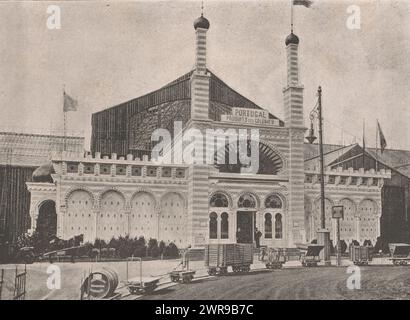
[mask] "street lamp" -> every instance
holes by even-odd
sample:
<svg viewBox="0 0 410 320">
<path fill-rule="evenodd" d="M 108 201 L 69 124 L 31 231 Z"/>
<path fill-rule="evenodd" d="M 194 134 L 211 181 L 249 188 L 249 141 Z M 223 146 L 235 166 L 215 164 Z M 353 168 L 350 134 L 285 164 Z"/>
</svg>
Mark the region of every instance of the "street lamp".
<svg viewBox="0 0 410 320">
<path fill-rule="evenodd" d="M 318 120 L 319 134 L 319 153 L 320 175 L 320 229 L 317 230 L 318 236 L 318 244 L 324 245 L 324 248 L 321 255 L 326 265 L 330 265 L 330 232 L 326 229 L 325 220 L 325 203 L 324 180 L 324 166 L 323 143 L 323 128 L 322 105 L 322 89 L 319 85 L 318 92 L 318 100 L 317 104 L 310 113 L 309 117 L 311 121 L 311 127 L 309 131 L 309 136 L 306 138 L 311 145 L 316 139 L 316 136 L 314 135 L 313 122 L 315 118 Z"/>
</svg>

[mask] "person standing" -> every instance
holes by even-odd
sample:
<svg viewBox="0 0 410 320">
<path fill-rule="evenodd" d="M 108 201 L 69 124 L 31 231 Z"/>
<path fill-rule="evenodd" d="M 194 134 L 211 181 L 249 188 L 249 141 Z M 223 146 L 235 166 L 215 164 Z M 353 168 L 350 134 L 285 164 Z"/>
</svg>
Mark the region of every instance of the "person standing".
<svg viewBox="0 0 410 320">
<path fill-rule="evenodd" d="M 255 236 L 256 248 L 260 248 L 260 239 L 262 235 L 262 233 L 257 229 L 259 228 L 255 228 Z"/>
</svg>

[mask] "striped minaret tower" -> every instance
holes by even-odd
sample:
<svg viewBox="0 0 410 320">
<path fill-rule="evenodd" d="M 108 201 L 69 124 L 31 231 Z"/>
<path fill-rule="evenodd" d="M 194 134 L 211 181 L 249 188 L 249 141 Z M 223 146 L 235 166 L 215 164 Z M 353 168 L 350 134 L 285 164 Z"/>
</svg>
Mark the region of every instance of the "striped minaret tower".
<svg viewBox="0 0 410 320">
<path fill-rule="evenodd" d="M 291 245 L 297 242 L 305 242 L 306 238 L 304 222 L 304 154 L 303 150 L 304 146 L 304 134 L 305 130 L 303 122 L 303 87 L 299 82 L 298 54 L 299 38 L 292 32 L 286 39 L 287 63 L 287 84 L 283 91 L 284 97 L 285 125 L 289 130 L 289 166 L 288 170 L 289 174 L 289 199 L 288 203 L 289 215 L 289 230 L 291 230 L 289 244 Z"/>
<path fill-rule="evenodd" d="M 209 21 L 202 15 L 194 21 L 194 26 L 196 33 L 196 50 L 195 69 L 191 77 L 191 119 L 196 120 L 209 120 L 209 84 L 210 76 L 207 71 L 206 64 L 206 34 L 210 26 Z"/>
</svg>

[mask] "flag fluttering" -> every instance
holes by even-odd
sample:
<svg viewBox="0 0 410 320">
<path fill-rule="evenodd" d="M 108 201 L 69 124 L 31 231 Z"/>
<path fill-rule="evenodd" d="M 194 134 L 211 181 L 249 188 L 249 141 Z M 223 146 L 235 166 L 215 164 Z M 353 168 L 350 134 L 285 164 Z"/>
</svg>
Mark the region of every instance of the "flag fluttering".
<svg viewBox="0 0 410 320">
<path fill-rule="evenodd" d="M 381 152 L 382 154 L 385 149 L 387 145 L 387 143 L 385 137 L 383 133 L 379 122 L 377 120 L 378 131 L 379 135 L 379 139 Z"/>
<path fill-rule="evenodd" d="M 64 92 L 64 103 L 63 110 L 64 112 L 73 111 L 77 111 L 77 107 L 78 103 L 77 100 L 76 100 Z"/>
<path fill-rule="evenodd" d="M 313 4 L 313 1 L 309 0 L 293 0 L 293 5 L 302 5 L 308 8 Z"/>
</svg>

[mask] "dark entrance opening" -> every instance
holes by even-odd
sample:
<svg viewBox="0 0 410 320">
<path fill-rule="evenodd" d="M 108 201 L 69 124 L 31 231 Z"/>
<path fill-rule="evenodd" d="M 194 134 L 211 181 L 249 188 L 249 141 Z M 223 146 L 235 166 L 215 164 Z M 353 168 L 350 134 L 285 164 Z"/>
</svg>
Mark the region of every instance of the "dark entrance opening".
<svg viewBox="0 0 410 320">
<path fill-rule="evenodd" d="M 237 214 L 237 231 L 236 235 L 237 243 L 253 243 L 254 233 L 254 212 L 248 211 L 238 211 Z"/>
<path fill-rule="evenodd" d="M 38 232 L 41 239 L 48 240 L 56 235 L 57 231 L 57 219 L 55 202 L 50 200 L 41 204 L 37 221 L 36 231 Z"/>
</svg>

